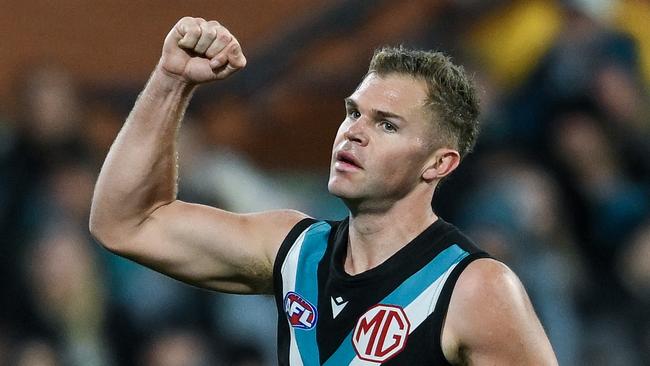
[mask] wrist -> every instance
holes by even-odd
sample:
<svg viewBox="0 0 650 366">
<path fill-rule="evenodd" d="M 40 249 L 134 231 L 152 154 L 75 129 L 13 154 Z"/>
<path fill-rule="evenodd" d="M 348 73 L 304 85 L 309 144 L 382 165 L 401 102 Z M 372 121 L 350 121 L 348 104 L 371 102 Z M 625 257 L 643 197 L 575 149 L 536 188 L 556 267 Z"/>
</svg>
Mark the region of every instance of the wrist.
<svg viewBox="0 0 650 366">
<path fill-rule="evenodd" d="M 180 92 L 183 94 L 189 94 L 199 85 L 189 81 L 180 76 L 173 74 L 169 72 L 159 65 L 157 65 L 150 77 L 149 85 L 162 92 L 167 93 L 172 92 L 170 93 Z"/>
</svg>

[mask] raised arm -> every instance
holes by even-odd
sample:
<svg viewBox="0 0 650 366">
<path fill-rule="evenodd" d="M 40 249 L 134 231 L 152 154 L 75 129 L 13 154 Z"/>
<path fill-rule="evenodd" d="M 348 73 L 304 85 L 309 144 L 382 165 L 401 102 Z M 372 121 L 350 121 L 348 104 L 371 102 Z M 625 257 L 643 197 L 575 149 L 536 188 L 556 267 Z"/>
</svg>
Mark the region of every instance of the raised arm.
<svg viewBox="0 0 650 366">
<path fill-rule="evenodd" d="M 226 292 L 247 293 L 269 293 L 272 288 L 272 265 L 280 243 L 292 227 L 306 215 L 293 211 L 280 211 L 243 215 L 201 205 L 191 204 L 177 200 L 177 160 L 176 137 L 185 110 L 195 88 L 202 83 L 223 79 L 245 66 L 246 59 L 237 40 L 219 22 L 187 17 L 182 19 L 174 26 L 165 39 L 160 60 L 109 152 L 98 178 L 92 203 L 90 221 L 90 231 L 107 249 L 180 280 L 202 287 Z"/>
<path fill-rule="evenodd" d="M 506 265 L 491 259 L 480 259 L 473 262 L 463 271 L 456 284 L 449 306 L 442 335 L 442 345 L 445 356 L 453 365 L 524 365 L 557 366 L 557 361 L 550 343 L 523 287 L 516 275 Z"/>
</svg>

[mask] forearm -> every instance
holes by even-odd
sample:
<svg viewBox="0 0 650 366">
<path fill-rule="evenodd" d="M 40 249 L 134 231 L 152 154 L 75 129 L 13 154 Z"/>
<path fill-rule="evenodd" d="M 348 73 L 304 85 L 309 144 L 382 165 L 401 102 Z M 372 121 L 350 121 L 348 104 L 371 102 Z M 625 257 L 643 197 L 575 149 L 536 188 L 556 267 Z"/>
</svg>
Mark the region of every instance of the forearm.
<svg viewBox="0 0 650 366">
<path fill-rule="evenodd" d="M 175 200 L 177 192 L 177 162 L 176 135 L 194 87 L 190 84 L 168 75 L 157 67 L 137 101 L 108 154 L 98 178 L 92 203 L 90 224 L 91 230 L 96 236 L 111 235 L 109 231 L 124 233 L 140 224 L 157 208 Z"/>
</svg>

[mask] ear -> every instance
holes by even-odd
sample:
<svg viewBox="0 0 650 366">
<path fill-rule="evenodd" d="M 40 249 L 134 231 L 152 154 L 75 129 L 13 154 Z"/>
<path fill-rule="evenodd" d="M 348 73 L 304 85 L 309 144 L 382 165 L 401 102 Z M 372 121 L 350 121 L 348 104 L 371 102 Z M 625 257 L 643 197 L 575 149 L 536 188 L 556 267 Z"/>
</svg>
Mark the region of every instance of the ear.
<svg viewBox="0 0 650 366">
<path fill-rule="evenodd" d="M 428 183 L 441 179 L 448 175 L 456 169 L 460 162 L 460 156 L 457 150 L 446 148 L 440 148 L 435 151 L 425 167 L 425 169 L 422 174 L 422 178 Z"/>
</svg>

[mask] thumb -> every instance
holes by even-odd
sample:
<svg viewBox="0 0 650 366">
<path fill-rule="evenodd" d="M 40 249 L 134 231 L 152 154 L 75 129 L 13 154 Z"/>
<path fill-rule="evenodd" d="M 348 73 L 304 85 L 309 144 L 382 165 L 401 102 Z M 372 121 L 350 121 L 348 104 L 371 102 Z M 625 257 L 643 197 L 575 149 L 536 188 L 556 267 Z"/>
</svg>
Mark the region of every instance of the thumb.
<svg viewBox="0 0 650 366">
<path fill-rule="evenodd" d="M 202 32 L 200 24 L 201 22 L 205 22 L 205 20 L 201 18 L 184 17 L 178 22 L 174 28 L 173 37 L 176 44 L 180 47 L 186 49 L 193 49 L 196 45 L 200 37 Z"/>
</svg>

